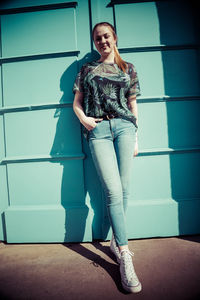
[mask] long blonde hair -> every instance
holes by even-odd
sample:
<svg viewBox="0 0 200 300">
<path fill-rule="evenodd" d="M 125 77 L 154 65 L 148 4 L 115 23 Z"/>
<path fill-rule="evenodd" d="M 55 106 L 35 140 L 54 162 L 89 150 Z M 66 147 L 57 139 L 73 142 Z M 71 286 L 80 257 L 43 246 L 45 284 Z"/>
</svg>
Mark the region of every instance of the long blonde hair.
<svg viewBox="0 0 200 300">
<path fill-rule="evenodd" d="M 119 68 L 124 72 L 126 72 L 127 66 L 126 62 L 122 59 L 120 55 L 116 45 L 115 45 L 114 49 L 115 57 L 115 61 Z M 117 40 L 117 36 L 115 31 L 114 26 L 107 22 L 99 22 L 101 23 L 97 23 L 94 27 L 92 31 L 92 36 L 94 41 L 94 35 L 95 31 L 98 26 L 105 26 L 109 27 L 115 39 Z"/>
</svg>

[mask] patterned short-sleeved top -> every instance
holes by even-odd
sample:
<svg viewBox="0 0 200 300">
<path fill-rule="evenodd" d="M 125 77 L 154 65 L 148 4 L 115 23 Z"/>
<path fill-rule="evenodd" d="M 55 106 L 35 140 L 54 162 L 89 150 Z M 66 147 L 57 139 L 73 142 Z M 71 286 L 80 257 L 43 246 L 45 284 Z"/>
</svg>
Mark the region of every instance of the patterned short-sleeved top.
<svg viewBox="0 0 200 300">
<path fill-rule="evenodd" d="M 137 73 L 135 68 L 133 64 L 126 62 L 127 66 L 127 70 L 125 74 L 116 64 L 110 64 L 96 61 L 84 64 L 81 69 L 76 78 L 73 88 L 73 92 L 79 91 L 84 93 L 83 108 L 84 112 L 86 116 L 95 117 L 101 117 L 105 116 L 109 114 L 113 114 L 125 119 L 133 122 L 136 127 L 136 118 L 128 108 L 128 97 L 132 95 L 140 96 L 140 88 Z"/>
</svg>

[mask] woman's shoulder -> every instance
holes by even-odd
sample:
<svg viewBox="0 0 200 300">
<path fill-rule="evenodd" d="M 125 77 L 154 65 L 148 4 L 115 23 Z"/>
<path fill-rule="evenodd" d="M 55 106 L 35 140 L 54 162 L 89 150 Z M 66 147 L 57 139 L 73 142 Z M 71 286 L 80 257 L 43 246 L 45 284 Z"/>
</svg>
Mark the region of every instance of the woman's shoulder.
<svg viewBox="0 0 200 300">
<path fill-rule="evenodd" d="M 127 68 L 130 69 L 135 69 L 135 67 L 134 63 L 125 61 L 126 65 L 127 63 Z"/>
<path fill-rule="evenodd" d="M 96 62 L 90 61 L 92 62 L 86 62 L 83 64 L 82 65 L 80 68 L 80 72 L 86 74 L 84 73 L 88 73 L 88 71 L 89 71 L 94 67 L 95 63 Z"/>
<path fill-rule="evenodd" d="M 136 69 L 134 63 L 129 62 L 125 61 L 125 62 L 127 65 L 127 72 L 128 74 L 135 73 L 136 73 Z"/>
<path fill-rule="evenodd" d="M 90 62 L 86 62 L 82 65 L 81 69 L 82 67 L 83 69 L 91 67 L 95 65 L 96 61 L 88 61 Z"/>
</svg>

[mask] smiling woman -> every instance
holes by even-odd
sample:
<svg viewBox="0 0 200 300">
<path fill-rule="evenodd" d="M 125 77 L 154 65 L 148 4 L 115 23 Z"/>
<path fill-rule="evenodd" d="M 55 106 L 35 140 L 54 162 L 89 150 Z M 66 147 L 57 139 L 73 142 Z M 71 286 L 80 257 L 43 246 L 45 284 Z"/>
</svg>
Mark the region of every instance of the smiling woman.
<svg viewBox="0 0 200 300">
<path fill-rule="evenodd" d="M 138 154 L 137 133 L 138 121 L 136 97 L 140 92 L 138 77 L 134 65 L 128 62 L 122 60 L 116 47 L 117 37 L 113 26 L 106 22 L 102 22 L 95 25 L 92 33 L 95 45 L 100 55 L 100 60 L 84 64 L 78 75 L 74 84 L 73 90 L 75 94 L 73 106 L 74 111 L 82 124 L 84 128 L 84 134 L 88 141 L 93 160 L 105 194 L 109 218 L 113 233 L 110 248 L 115 255 L 117 260 L 120 265 L 120 271 L 122 284 L 125 290 L 135 293 L 141 291 L 142 287 L 140 282 L 135 272 L 132 260 L 133 253 L 129 252 L 127 236 L 125 225 L 125 217 L 129 195 L 129 184 L 133 158 Z"/>
<path fill-rule="evenodd" d="M 101 55 L 106 54 L 108 54 L 114 51 L 115 57 L 115 61 L 121 69 L 125 72 L 126 70 L 126 64 L 122 59 L 120 56 L 116 46 L 117 40 L 117 36 L 115 32 L 114 27 L 110 24 L 106 22 L 102 22 L 95 25 L 92 33 L 94 41 L 96 48 Z"/>
<path fill-rule="evenodd" d="M 108 26 L 106 26 L 102 24 L 100 27 L 100 25 L 96 25 L 93 30 L 93 37 L 95 45 L 98 51 L 101 55 L 104 55 L 106 53 L 108 54 L 112 52 L 113 51 L 117 41 L 116 37 L 111 31 Z"/>
</svg>

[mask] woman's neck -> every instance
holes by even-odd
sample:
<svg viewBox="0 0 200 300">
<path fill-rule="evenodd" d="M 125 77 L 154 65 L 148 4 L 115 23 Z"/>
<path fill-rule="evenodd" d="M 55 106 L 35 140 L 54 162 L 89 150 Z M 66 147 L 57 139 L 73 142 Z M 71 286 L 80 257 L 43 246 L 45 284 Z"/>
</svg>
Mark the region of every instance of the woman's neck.
<svg viewBox="0 0 200 300">
<path fill-rule="evenodd" d="M 107 56 L 101 56 L 99 60 L 99 62 L 110 63 L 115 63 L 115 57 L 114 53 L 111 53 Z"/>
</svg>

